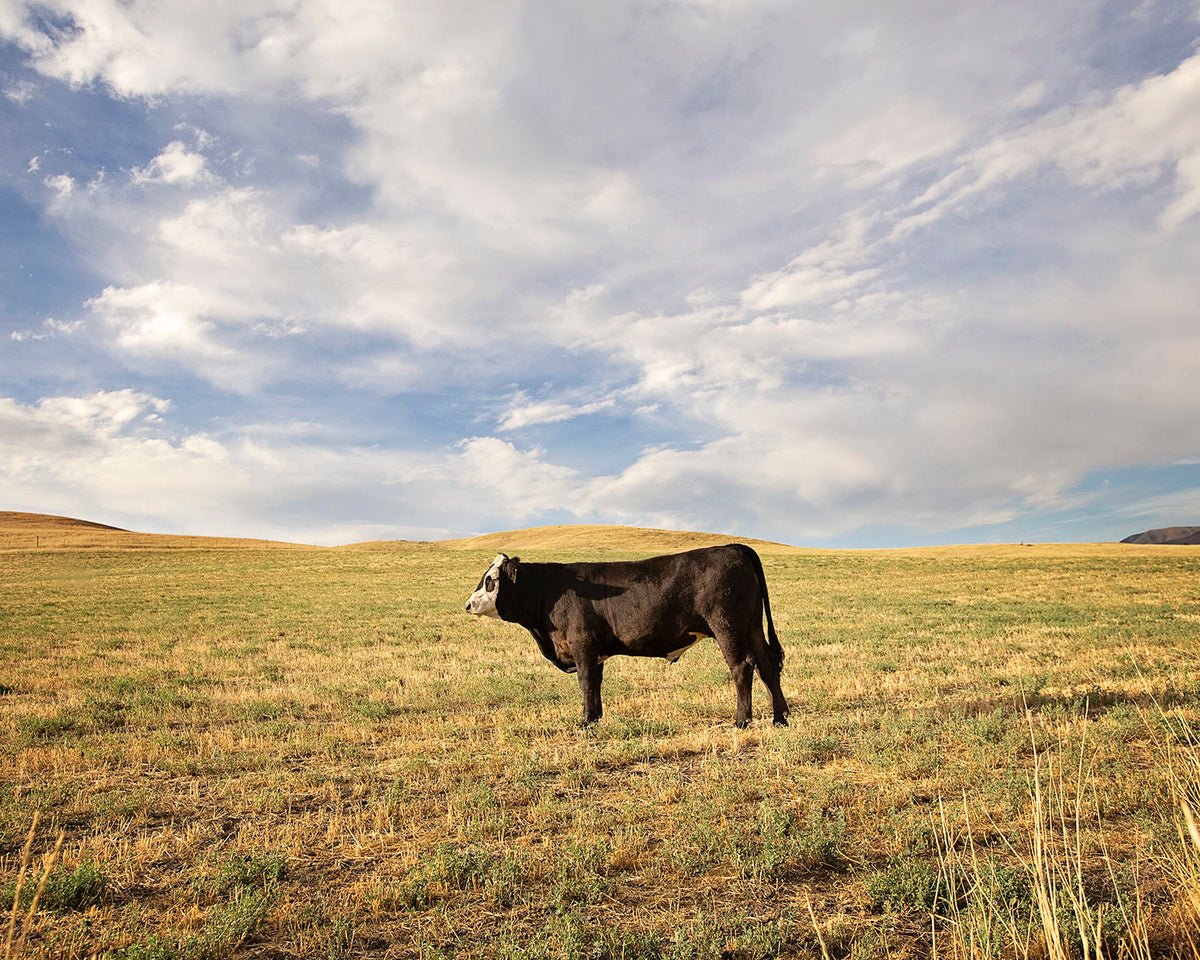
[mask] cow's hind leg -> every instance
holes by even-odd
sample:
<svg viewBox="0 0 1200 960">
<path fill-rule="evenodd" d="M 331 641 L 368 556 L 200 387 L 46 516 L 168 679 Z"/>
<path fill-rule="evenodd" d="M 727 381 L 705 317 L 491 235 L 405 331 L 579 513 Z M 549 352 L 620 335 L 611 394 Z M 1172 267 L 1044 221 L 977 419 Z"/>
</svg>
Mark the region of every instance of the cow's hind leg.
<svg viewBox="0 0 1200 960">
<path fill-rule="evenodd" d="M 716 640 L 726 660 L 737 694 L 737 709 L 735 719 L 735 725 L 740 728 L 748 726 L 752 715 L 751 710 L 752 688 L 755 666 L 754 659 L 743 643 L 736 641 L 731 634 L 723 631 L 717 631 Z"/>
<path fill-rule="evenodd" d="M 780 682 L 780 664 L 768 646 L 760 623 L 750 628 L 750 640 L 759 676 L 770 692 L 772 700 L 773 721 L 776 726 L 786 726 L 790 709 L 782 692 Z"/>
</svg>

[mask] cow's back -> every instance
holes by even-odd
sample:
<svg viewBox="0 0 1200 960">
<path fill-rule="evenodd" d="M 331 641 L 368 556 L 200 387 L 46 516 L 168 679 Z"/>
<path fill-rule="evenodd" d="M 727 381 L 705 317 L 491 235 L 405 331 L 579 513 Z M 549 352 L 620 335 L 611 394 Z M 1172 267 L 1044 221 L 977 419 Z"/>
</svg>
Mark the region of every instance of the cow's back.
<svg viewBox="0 0 1200 960">
<path fill-rule="evenodd" d="M 741 623 L 761 616 L 761 592 L 751 549 L 740 544 L 728 544 L 632 561 L 594 562 L 562 565 L 547 580 L 561 585 L 557 618 L 594 615 L 605 621 L 616 636 L 635 646 L 659 635 L 670 636 L 694 632 L 711 635 L 724 624 Z"/>
</svg>

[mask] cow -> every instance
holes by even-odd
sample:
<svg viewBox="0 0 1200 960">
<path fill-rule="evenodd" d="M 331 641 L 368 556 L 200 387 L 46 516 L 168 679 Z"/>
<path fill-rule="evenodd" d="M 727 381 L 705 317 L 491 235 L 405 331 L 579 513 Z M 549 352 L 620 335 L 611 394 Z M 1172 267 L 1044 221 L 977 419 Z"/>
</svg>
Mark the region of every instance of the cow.
<svg viewBox="0 0 1200 960">
<path fill-rule="evenodd" d="M 775 632 L 761 560 L 752 547 L 734 543 L 628 562 L 535 563 L 498 553 L 465 605 L 468 614 L 492 617 L 523 626 L 533 636 L 543 656 L 565 673 L 576 673 L 583 698 L 583 726 L 590 726 L 602 717 L 601 684 L 604 661 L 615 655 L 660 657 L 674 663 L 693 643 L 714 637 L 728 665 L 737 691 L 736 727 L 745 728 L 751 719 L 752 680 L 755 669 L 771 694 L 774 724 L 786 726 L 789 709 L 779 684 L 784 652 Z M 768 628 L 764 637 L 763 614 Z"/>
</svg>

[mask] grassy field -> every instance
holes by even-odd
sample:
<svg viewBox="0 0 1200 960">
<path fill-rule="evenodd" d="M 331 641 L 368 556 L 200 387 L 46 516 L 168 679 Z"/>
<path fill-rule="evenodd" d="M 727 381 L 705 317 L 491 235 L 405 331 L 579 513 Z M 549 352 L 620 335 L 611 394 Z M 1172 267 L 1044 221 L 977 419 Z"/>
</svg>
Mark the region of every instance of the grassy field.
<svg viewBox="0 0 1200 960">
<path fill-rule="evenodd" d="M 713 541 L 697 535 L 567 528 L 440 544 L 380 543 L 322 550 L 255 541 L 205 541 L 27 524 L 0 529 L 0 940 L 0 956 L 149 958 L 555 957 L 612 958 L 1199 956 L 1200 870 L 1180 800 L 1197 806 L 1200 771 L 1189 731 L 1200 729 L 1200 548 L 1102 545 L 837 552 L 759 545 L 786 658 L 783 679 L 793 725 L 772 728 L 765 688 L 755 686 L 756 721 L 744 732 L 733 728 L 734 692 L 715 644 L 697 645 L 676 664 L 617 658 L 606 667 L 604 720 L 581 731 L 578 685 L 546 663 L 521 628 L 466 616 L 461 605 L 498 548 L 532 559 L 625 558 Z"/>
</svg>

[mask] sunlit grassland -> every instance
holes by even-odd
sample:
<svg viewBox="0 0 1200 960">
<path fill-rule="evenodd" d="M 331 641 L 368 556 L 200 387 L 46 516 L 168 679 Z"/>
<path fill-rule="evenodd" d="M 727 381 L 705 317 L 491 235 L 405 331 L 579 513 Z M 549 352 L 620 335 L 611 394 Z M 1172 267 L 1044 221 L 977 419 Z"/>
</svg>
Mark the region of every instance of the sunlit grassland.
<svg viewBox="0 0 1200 960">
<path fill-rule="evenodd" d="M 671 664 L 617 658 L 605 667 L 605 719 L 584 732 L 575 680 L 547 664 L 524 630 L 462 612 L 465 598 L 501 544 L 371 544 L 339 549 L 14 549 L 0 553 L 0 938 L 7 923 L 30 820 L 40 810 L 30 874 L 63 832 L 37 914 L 26 883 L 15 912 L 28 955 L 129 957 L 676 957 L 964 956 L 986 937 L 970 898 L 1011 903 L 1012 925 L 970 956 L 1048 955 L 1030 880 L 1033 837 L 1069 815 L 1086 907 L 1103 915 L 1102 956 L 1119 956 L 1123 943 L 1189 956 L 1190 907 L 1179 785 L 1196 782 L 1187 730 L 1200 728 L 1200 549 L 1082 546 L 978 547 L 929 551 L 809 552 L 763 546 L 793 725 L 775 730 L 757 685 L 756 720 L 733 729 L 734 689 L 712 643 Z M 513 550 L 530 560 L 645 555 L 635 536 L 530 538 Z M 1059 821 L 1035 803 L 1035 788 L 1056 798 Z"/>
</svg>

